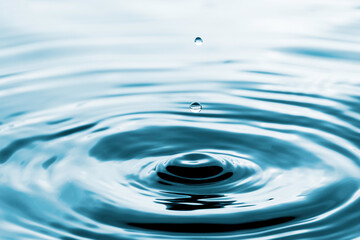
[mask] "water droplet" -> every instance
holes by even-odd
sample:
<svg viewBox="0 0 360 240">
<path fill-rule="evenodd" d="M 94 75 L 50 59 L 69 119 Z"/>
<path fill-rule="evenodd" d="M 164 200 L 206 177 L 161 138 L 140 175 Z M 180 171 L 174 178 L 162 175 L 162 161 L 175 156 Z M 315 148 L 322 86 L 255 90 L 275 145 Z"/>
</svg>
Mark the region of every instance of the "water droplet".
<svg viewBox="0 0 360 240">
<path fill-rule="evenodd" d="M 196 45 L 202 45 L 203 43 L 203 42 L 202 38 L 198 37 L 196 37 L 194 41 Z"/>
<path fill-rule="evenodd" d="M 202 106 L 201 104 L 197 102 L 192 102 L 194 103 L 191 103 L 190 107 L 189 107 L 192 112 L 197 113 L 201 111 L 202 110 Z"/>
</svg>

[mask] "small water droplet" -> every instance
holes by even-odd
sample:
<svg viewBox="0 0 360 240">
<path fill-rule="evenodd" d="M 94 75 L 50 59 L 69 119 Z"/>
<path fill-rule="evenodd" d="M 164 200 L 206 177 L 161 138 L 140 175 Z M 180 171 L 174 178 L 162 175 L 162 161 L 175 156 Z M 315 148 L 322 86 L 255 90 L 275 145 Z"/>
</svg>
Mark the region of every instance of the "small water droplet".
<svg viewBox="0 0 360 240">
<path fill-rule="evenodd" d="M 197 46 L 198 44 L 198 46 L 203 44 L 203 41 L 201 37 L 196 37 L 194 41 Z"/>
<path fill-rule="evenodd" d="M 201 104 L 197 102 L 192 102 L 194 103 L 191 103 L 190 107 L 189 107 L 192 112 L 197 113 L 201 111 L 202 110 L 202 106 Z"/>
</svg>

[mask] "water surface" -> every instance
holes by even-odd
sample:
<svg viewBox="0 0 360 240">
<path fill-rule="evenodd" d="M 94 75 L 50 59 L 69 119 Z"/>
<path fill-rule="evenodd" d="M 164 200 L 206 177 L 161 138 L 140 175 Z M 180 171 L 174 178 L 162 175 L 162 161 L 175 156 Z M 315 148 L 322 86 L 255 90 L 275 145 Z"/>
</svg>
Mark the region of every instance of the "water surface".
<svg viewBox="0 0 360 240">
<path fill-rule="evenodd" d="M 1 0 L 0 8 L 0 238 L 4 240 L 23 239 L 104 239 L 108 240 L 141 239 L 360 239 L 360 113 L 360 6 L 358 1 L 235 1 L 167 1 L 159 0 L 141 1 L 89 1 Z M 201 45 L 194 42 L 197 37 L 202 37 Z"/>
</svg>

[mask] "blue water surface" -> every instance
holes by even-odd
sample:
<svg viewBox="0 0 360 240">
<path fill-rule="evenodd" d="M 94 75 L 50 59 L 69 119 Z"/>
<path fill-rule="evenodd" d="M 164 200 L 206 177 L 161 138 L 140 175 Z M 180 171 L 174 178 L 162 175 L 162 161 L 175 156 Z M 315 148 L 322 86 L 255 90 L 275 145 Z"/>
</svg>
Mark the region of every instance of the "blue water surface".
<svg viewBox="0 0 360 240">
<path fill-rule="evenodd" d="M 182 239 L 292 239 L 341 240 L 360 239 L 360 2 L 356 0 L 339 1 L 331 0 L 274 1 L 204 0 L 193 1 L 137 0 L 131 1 L 61 0 L 0 0 L 0 240 L 59 239 L 63 240 Z"/>
</svg>

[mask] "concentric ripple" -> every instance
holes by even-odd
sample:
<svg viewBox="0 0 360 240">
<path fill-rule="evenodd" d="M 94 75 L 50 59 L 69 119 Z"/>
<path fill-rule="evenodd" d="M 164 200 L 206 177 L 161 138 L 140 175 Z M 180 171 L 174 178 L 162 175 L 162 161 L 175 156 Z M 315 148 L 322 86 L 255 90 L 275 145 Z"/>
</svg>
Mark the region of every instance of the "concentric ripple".
<svg viewBox="0 0 360 240">
<path fill-rule="evenodd" d="M 360 83 L 358 21 L 359 6 L 356 1 L 320 1 L 275 2 L 270 5 L 262 0 L 245 2 L 233 1 L 226 2 L 160 1 L 122 2 L 109 0 L 105 2 L 70 2 L 56 1 L 5 2 L 6 8 L 0 7 L 0 65 L 0 240 L 27 239 L 59 239 L 63 240 L 86 239 L 110 240 L 129 239 L 283 239 L 347 240 L 360 239 Z M 198 35 L 205 41 L 200 47 L 193 42 Z"/>
<path fill-rule="evenodd" d="M 209 183 L 216 182 L 228 179 L 230 177 L 234 174 L 231 166 L 229 167 L 231 171 L 227 172 L 224 172 L 224 167 L 222 163 L 218 160 L 210 156 L 203 154 L 197 154 L 193 153 L 170 160 L 165 166 L 160 165 L 157 170 L 157 175 L 165 181 L 170 182 L 174 182 L 188 184 L 192 184 Z"/>
</svg>

